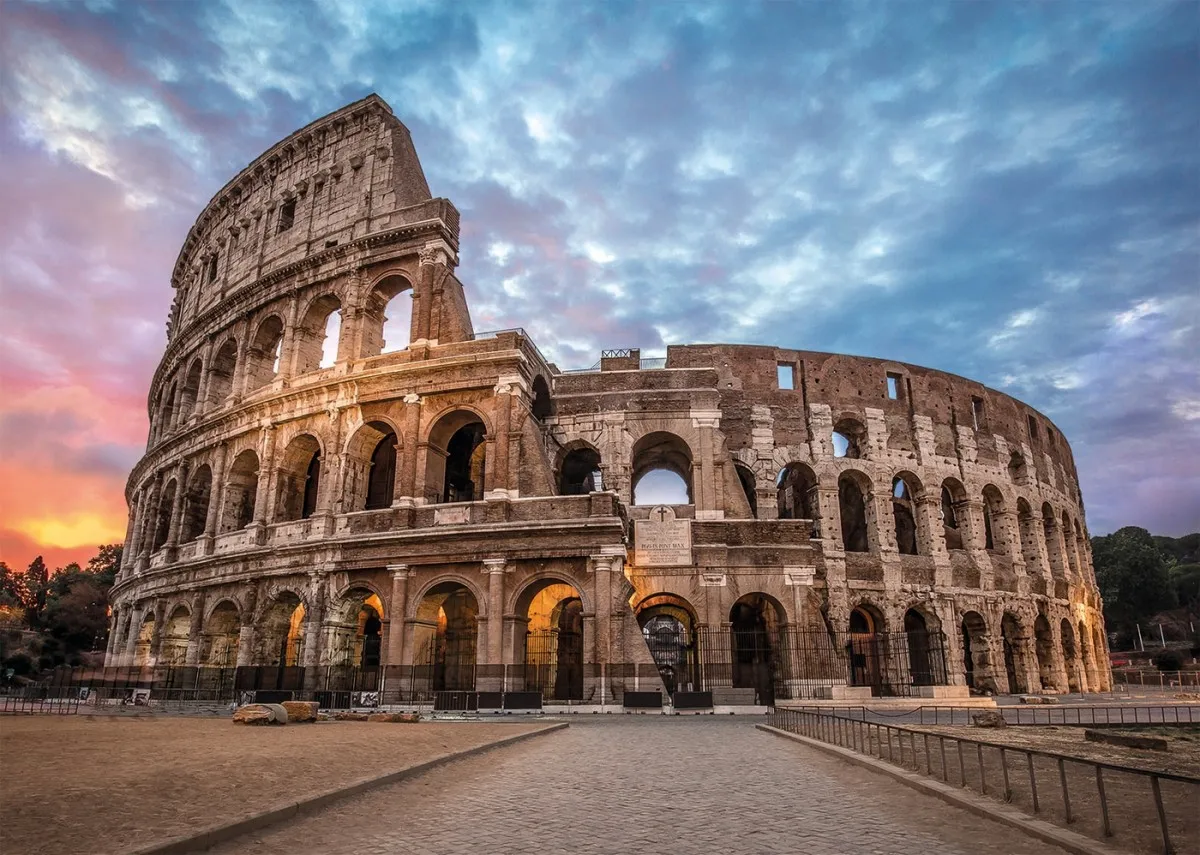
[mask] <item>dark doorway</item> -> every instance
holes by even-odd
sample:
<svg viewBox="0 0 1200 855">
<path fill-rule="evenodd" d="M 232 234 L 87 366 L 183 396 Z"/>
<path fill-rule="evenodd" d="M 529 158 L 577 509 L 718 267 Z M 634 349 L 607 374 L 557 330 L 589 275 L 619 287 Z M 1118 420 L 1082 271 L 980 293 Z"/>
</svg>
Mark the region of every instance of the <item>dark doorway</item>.
<svg viewBox="0 0 1200 855">
<path fill-rule="evenodd" d="M 750 594 L 738 600 L 731 610 L 731 649 L 733 664 L 733 688 L 755 688 L 758 704 L 772 706 L 775 699 L 775 661 L 778 638 L 778 615 L 774 606 L 766 596 L 761 594 Z"/>
</svg>

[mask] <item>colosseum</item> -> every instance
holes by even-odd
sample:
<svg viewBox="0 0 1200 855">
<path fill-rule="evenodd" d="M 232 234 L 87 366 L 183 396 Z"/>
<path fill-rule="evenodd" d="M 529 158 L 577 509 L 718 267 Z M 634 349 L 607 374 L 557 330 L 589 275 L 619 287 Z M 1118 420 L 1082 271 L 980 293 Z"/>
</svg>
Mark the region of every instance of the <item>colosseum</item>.
<svg viewBox="0 0 1200 855">
<path fill-rule="evenodd" d="M 192 226 L 173 270 L 168 343 L 149 390 L 149 447 L 128 480 L 129 521 L 121 571 L 113 591 L 108 664 L 236 671 L 239 688 L 305 691 L 351 687 L 382 703 L 541 704 L 674 703 L 677 707 L 880 696 L 965 697 L 969 693 L 1096 691 L 1111 686 L 1106 643 L 1075 466 L 1065 437 L 1046 417 L 1018 400 L 959 376 L 886 360 L 764 346 L 708 344 L 668 346 L 665 358 L 643 359 L 637 349 L 605 351 L 590 369 L 561 370 L 522 329 L 475 332 L 457 268 L 460 214 L 449 200 L 432 197 L 408 130 L 374 94 L 312 123 L 267 150 L 218 192 Z"/>
</svg>

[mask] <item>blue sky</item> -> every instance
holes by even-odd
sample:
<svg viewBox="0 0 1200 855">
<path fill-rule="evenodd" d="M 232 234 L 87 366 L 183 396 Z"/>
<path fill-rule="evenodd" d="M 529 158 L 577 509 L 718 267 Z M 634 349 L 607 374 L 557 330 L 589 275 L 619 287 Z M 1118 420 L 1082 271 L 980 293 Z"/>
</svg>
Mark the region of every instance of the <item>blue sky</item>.
<svg viewBox="0 0 1200 855">
<path fill-rule="evenodd" d="M 1170 535 L 1200 529 L 1200 49 L 1200 3 L 631 3 L 23 3 L 0 6 L 0 146 L 3 151 L 0 309 L 10 321 L 0 332 L 0 430 L 22 458 L 4 454 L 0 558 L 22 561 L 34 548 L 70 548 L 122 533 L 120 490 L 145 441 L 144 390 L 164 344 L 171 266 L 187 229 L 212 193 L 270 144 L 313 119 L 374 90 L 411 129 L 433 192 L 451 198 L 463 213 L 461 268 L 478 330 L 522 325 L 562 368 L 591 365 L 602 348 L 638 346 L 652 356 L 673 342 L 736 341 L 883 356 L 965 374 L 1023 399 L 1055 419 L 1074 446 L 1093 534 L 1131 523 Z"/>
</svg>

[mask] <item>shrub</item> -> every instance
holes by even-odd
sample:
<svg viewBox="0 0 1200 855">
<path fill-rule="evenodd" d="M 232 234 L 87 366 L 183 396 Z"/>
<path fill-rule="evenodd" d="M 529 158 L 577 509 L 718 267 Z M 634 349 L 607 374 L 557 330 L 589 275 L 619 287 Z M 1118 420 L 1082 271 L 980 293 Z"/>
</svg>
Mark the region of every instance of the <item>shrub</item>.
<svg viewBox="0 0 1200 855">
<path fill-rule="evenodd" d="M 1155 656 L 1154 661 L 1155 666 L 1162 672 L 1181 671 L 1183 663 L 1179 654 L 1172 651 L 1165 651 Z"/>
</svg>

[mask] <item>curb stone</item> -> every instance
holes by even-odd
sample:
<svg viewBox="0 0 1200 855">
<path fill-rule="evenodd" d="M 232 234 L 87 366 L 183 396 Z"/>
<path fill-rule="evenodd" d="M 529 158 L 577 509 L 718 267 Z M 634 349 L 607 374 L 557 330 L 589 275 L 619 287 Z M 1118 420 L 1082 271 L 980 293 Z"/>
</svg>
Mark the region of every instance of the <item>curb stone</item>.
<svg viewBox="0 0 1200 855">
<path fill-rule="evenodd" d="M 857 765 L 882 773 L 905 785 L 977 815 L 1017 829 L 1037 839 L 1078 855 L 1127 855 L 1126 851 L 1115 848 L 1076 832 L 1029 816 L 1018 810 L 964 790 L 920 775 L 868 756 L 763 724 L 756 724 L 758 730 L 794 741 Z"/>
<path fill-rule="evenodd" d="M 294 802 L 288 802 L 233 822 L 212 826 L 198 832 L 133 850 L 132 855 L 181 855 L 203 851 L 251 832 L 261 830 L 295 816 L 312 812 L 340 799 L 411 778 L 445 764 L 494 749 L 567 728 L 569 723 L 557 723 L 529 732 L 518 734 L 485 744 L 444 755 L 403 769 L 368 778 Z"/>
</svg>

